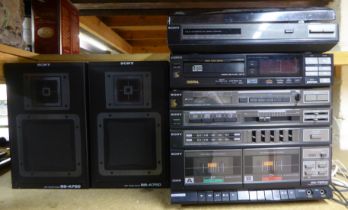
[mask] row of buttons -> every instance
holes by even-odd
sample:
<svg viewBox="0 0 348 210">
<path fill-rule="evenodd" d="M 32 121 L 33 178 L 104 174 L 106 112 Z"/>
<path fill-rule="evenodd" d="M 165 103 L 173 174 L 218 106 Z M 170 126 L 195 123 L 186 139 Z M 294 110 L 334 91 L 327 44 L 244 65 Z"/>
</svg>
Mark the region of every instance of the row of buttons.
<svg viewBox="0 0 348 210">
<path fill-rule="evenodd" d="M 237 117 L 235 117 L 235 115 L 231 113 L 222 113 L 212 114 L 207 113 L 203 114 L 189 114 L 189 122 L 192 123 L 204 123 L 223 122 L 235 122 L 237 121 Z"/>
<path fill-rule="evenodd" d="M 311 77 L 332 76 L 332 65 L 331 67 L 332 62 L 330 57 L 318 58 L 314 58 L 310 57 L 309 59 L 308 56 L 305 60 L 306 65 L 312 65 L 310 66 L 306 66 L 305 69 L 305 75 Z M 324 66 L 317 66 L 319 65 L 326 65 Z"/>
<path fill-rule="evenodd" d="M 305 64 L 308 65 L 319 65 L 317 64 L 326 65 L 330 65 L 332 64 L 332 60 L 331 57 L 306 57 L 305 60 Z"/>
<path fill-rule="evenodd" d="M 194 137 L 192 138 L 199 137 L 231 137 L 235 136 L 240 137 L 241 135 L 241 133 L 188 133 L 184 136 L 189 137 Z"/>
<path fill-rule="evenodd" d="M 241 97 L 243 98 L 239 98 L 239 103 L 247 103 L 249 101 L 251 103 L 274 102 L 290 102 L 290 97 L 260 97 L 258 98 L 254 97 L 250 97 L 249 99 L 246 97 Z"/>
<path fill-rule="evenodd" d="M 328 103 L 329 99 L 329 94 L 309 94 L 305 95 L 305 101 L 308 102 L 319 101 L 317 102 L 327 101 Z"/>
<path fill-rule="evenodd" d="M 214 142 L 231 141 L 240 141 L 241 139 L 242 138 L 233 137 L 231 138 L 192 138 L 194 139 L 190 138 L 186 138 L 185 141 L 188 142 Z"/>
<path fill-rule="evenodd" d="M 242 201 L 240 202 L 251 201 L 276 201 L 299 200 L 320 198 L 324 198 L 329 196 L 329 189 L 285 189 L 283 190 L 266 190 L 244 191 L 229 191 L 215 192 L 211 191 L 199 192 L 175 193 L 172 193 L 171 197 L 173 203 L 177 202 L 179 203 L 192 202 L 235 202 Z"/>
</svg>

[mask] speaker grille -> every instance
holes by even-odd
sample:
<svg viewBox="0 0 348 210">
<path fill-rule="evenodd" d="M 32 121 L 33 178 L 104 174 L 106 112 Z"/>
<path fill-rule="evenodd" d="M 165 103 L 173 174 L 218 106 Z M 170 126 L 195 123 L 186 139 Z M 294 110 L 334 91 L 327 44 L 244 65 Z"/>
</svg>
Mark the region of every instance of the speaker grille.
<svg viewBox="0 0 348 210">
<path fill-rule="evenodd" d="M 131 113 L 103 113 L 98 115 L 98 134 L 99 166 L 99 172 L 103 175 L 155 175 L 160 174 L 162 169 L 161 164 L 161 121 L 159 113 L 149 113 L 133 112 Z"/>
<path fill-rule="evenodd" d="M 79 118 L 75 115 L 18 115 L 17 120 L 17 132 L 18 140 L 19 158 L 20 172 L 22 176 L 43 177 L 70 176 L 79 176 L 81 173 L 81 140 Z"/>
</svg>

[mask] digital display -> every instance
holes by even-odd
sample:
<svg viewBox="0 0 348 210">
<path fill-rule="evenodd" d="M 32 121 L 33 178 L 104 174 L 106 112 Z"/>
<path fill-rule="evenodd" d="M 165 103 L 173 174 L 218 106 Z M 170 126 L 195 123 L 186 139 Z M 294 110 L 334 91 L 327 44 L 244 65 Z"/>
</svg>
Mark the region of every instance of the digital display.
<svg viewBox="0 0 348 210">
<path fill-rule="evenodd" d="M 236 183 L 241 182 L 241 150 L 236 150 L 234 151 L 225 151 L 221 152 L 215 151 L 185 151 L 185 185 L 204 184 L 219 184 Z"/>
<path fill-rule="evenodd" d="M 279 76 L 298 76 L 300 72 L 300 67 L 301 63 L 299 58 L 295 57 L 276 57 L 272 58 L 258 59 L 259 67 L 259 72 L 260 76 L 270 76 L 274 75 Z"/>
<path fill-rule="evenodd" d="M 241 33 L 241 28 L 199 28 L 197 29 L 183 29 L 183 34 L 186 35 L 240 35 Z"/>
<path fill-rule="evenodd" d="M 207 73 L 206 75 L 216 74 L 228 76 L 241 76 L 245 75 L 245 66 L 244 62 L 215 62 L 217 63 L 211 62 L 184 62 L 184 73 L 187 74 L 203 73 Z M 199 76 L 203 76 L 202 74 Z"/>
</svg>

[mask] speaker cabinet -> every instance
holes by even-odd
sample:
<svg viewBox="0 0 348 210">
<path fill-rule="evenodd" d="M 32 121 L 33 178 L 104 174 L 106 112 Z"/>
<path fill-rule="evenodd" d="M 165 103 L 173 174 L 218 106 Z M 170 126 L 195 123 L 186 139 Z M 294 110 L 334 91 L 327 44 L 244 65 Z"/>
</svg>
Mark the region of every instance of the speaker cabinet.
<svg viewBox="0 0 348 210">
<path fill-rule="evenodd" d="M 89 73 L 90 113 L 91 147 L 91 179 L 92 187 L 168 187 L 169 179 L 169 164 L 168 160 L 169 154 L 168 104 L 169 70 L 168 62 L 106 62 L 102 63 L 90 63 L 88 69 Z"/>
<path fill-rule="evenodd" d="M 70 189 L 79 188 L 84 188 L 89 186 L 87 156 L 86 115 L 86 91 L 85 64 L 79 63 L 51 63 L 43 64 L 28 63 L 24 64 L 5 64 L 5 75 L 7 87 L 8 101 L 8 109 L 10 138 L 12 162 L 12 186 L 15 188 L 64 188 Z"/>
</svg>

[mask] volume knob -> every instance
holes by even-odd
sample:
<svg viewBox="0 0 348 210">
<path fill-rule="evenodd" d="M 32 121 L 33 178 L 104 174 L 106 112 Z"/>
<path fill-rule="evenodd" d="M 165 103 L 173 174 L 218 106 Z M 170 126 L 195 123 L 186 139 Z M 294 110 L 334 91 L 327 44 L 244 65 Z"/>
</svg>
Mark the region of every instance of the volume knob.
<svg viewBox="0 0 348 210">
<path fill-rule="evenodd" d="M 295 100 L 295 101 L 299 102 L 301 99 L 301 95 L 300 94 L 296 94 L 294 98 Z"/>
</svg>

